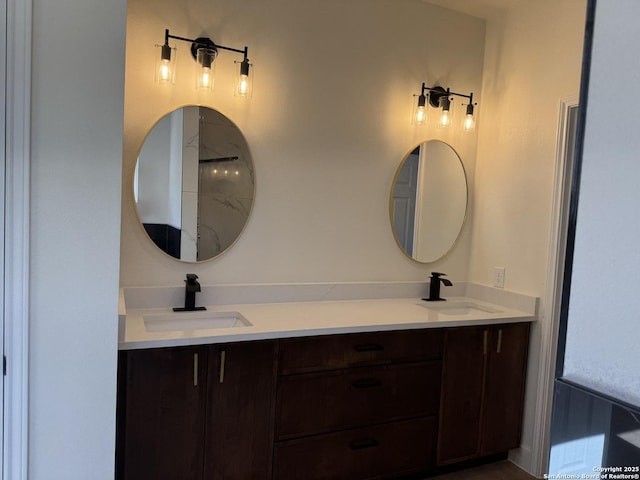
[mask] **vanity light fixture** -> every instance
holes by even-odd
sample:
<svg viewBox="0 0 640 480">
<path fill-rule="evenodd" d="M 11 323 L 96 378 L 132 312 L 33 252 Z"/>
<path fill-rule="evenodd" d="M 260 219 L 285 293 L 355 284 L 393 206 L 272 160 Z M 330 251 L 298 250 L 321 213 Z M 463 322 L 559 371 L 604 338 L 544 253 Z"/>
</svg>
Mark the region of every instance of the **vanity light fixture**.
<svg viewBox="0 0 640 480">
<path fill-rule="evenodd" d="M 195 39 L 191 39 L 173 35 L 166 28 L 165 33 L 165 40 L 163 45 L 157 45 L 160 49 L 160 58 L 156 68 L 156 79 L 158 83 L 175 83 L 175 52 L 176 48 L 169 45 L 169 38 L 191 43 L 191 54 L 196 61 L 196 89 L 212 90 L 214 82 L 214 62 L 218 54 L 218 50 L 225 50 L 243 54 L 243 60 L 235 63 L 240 63 L 239 73 L 233 93 L 237 96 L 248 98 L 251 94 L 251 64 L 249 63 L 247 46 L 242 49 L 238 49 L 216 44 L 209 37 L 199 37 Z"/>
<path fill-rule="evenodd" d="M 232 156 L 228 157 L 224 157 L 204 159 L 200 159 L 199 162 L 201 164 L 210 164 L 208 163 L 219 164 L 221 163 L 224 164 L 219 170 L 216 166 L 211 170 L 213 175 L 224 174 L 222 175 L 226 176 L 230 175 L 239 176 L 240 173 L 238 167 L 233 167 L 233 165 L 227 165 L 227 163 L 231 163 L 235 162 L 239 160 L 239 156 Z"/>
<path fill-rule="evenodd" d="M 465 132 L 472 132 L 475 128 L 475 123 L 473 93 L 467 95 L 459 93 L 453 92 L 448 88 L 446 89 L 440 86 L 429 87 L 422 83 L 421 92 L 418 96 L 418 100 L 414 115 L 414 120 L 417 125 L 421 125 L 426 123 L 427 116 L 426 105 L 427 97 L 429 103 L 432 107 L 441 109 L 438 126 L 442 128 L 449 128 L 452 124 L 453 114 L 452 110 L 453 106 L 453 100 L 452 96 L 458 96 L 468 99 L 465 116 L 462 127 Z"/>
</svg>

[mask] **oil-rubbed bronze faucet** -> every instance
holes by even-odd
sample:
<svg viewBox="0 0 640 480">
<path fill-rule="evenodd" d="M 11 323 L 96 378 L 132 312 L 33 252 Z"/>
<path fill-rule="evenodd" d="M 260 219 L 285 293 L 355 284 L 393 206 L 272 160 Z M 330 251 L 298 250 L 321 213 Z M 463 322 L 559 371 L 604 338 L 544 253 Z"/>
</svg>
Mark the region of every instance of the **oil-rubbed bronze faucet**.
<svg viewBox="0 0 640 480">
<path fill-rule="evenodd" d="M 446 274 L 437 272 L 432 272 L 430 279 L 429 298 L 424 298 L 421 300 L 430 301 L 443 301 L 447 300 L 440 297 L 440 286 L 441 282 L 446 286 L 451 286 L 453 285 L 451 281 L 447 279 L 441 278 L 441 276 L 446 276 Z"/>
<path fill-rule="evenodd" d="M 195 274 L 186 274 L 185 287 L 185 307 L 174 307 L 172 311 L 195 311 L 206 310 L 206 307 L 202 306 L 198 307 L 195 306 L 195 301 L 196 293 L 201 291 L 201 286 L 197 280 L 198 276 Z"/>
</svg>

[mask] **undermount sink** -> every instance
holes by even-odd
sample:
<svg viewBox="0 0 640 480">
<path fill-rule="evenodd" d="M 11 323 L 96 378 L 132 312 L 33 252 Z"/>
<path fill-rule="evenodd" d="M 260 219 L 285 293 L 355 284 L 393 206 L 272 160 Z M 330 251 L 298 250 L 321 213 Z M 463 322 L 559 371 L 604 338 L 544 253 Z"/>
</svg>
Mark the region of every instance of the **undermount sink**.
<svg viewBox="0 0 640 480">
<path fill-rule="evenodd" d="M 253 325 L 239 312 L 235 311 L 200 311 L 196 312 L 182 312 L 163 314 L 151 314 L 143 316 L 144 324 L 146 330 L 152 332 L 175 331 L 198 330 L 245 327 Z"/>
<path fill-rule="evenodd" d="M 489 313 L 497 313 L 501 312 L 500 310 L 473 303 L 466 302 L 462 303 L 456 303 L 420 304 L 430 310 L 434 310 L 443 315 L 454 315 L 458 316 L 463 315 L 483 315 Z"/>
</svg>

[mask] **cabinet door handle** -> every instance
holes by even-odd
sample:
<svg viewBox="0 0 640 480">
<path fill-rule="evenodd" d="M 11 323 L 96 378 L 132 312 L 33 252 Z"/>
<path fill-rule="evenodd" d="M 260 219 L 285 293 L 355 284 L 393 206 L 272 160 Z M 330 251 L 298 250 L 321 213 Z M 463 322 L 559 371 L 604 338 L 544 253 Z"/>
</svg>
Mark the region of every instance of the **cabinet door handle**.
<svg viewBox="0 0 640 480">
<path fill-rule="evenodd" d="M 365 344 L 361 345 L 358 345 L 354 346 L 354 350 L 358 352 L 363 352 L 380 351 L 385 350 L 383 346 L 379 344 Z"/>
<path fill-rule="evenodd" d="M 376 378 L 369 378 L 365 379 L 359 380 L 352 382 L 352 386 L 359 389 L 372 388 L 382 386 L 382 383 L 383 384 L 381 380 Z"/>
<path fill-rule="evenodd" d="M 363 440 L 360 440 L 351 442 L 350 447 L 353 450 L 358 450 L 375 447 L 379 445 L 378 441 L 374 439 L 367 439 Z"/>
<path fill-rule="evenodd" d="M 223 383 L 224 381 L 225 367 L 226 355 L 226 351 L 222 349 L 220 356 L 220 364 L 219 379 L 219 383 Z"/>
<path fill-rule="evenodd" d="M 498 334 L 498 339 L 497 344 L 496 353 L 500 354 L 501 353 L 502 341 L 503 332 L 502 329 L 499 329 Z"/>
<path fill-rule="evenodd" d="M 194 353 L 193 358 L 193 383 L 194 387 L 198 387 L 198 378 L 199 368 L 198 361 L 199 361 L 198 357 L 198 353 Z"/>
<path fill-rule="evenodd" d="M 488 330 L 485 330 L 483 333 L 483 354 L 485 355 L 487 354 L 488 346 Z"/>
</svg>

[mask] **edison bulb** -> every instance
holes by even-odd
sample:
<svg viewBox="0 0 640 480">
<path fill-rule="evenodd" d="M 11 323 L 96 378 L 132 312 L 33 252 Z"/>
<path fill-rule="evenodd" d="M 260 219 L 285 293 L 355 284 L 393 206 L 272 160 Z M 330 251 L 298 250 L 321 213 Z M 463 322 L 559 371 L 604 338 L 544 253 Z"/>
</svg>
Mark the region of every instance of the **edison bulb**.
<svg viewBox="0 0 640 480">
<path fill-rule="evenodd" d="M 467 114 L 465 117 L 463 125 L 463 130 L 469 132 L 474 130 L 475 126 L 475 119 L 473 114 Z"/>
<path fill-rule="evenodd" d="M 416 114 L 416 123 L 420 125 L 425 123 L 426 119 L 426 111 L 425 106 L 418 106 Z"/>
<path fill-rule="evenodd" d="M 201 84 L 202 88 L 210 88 L 211 82 L 211 69 L 206 67 L 202 67 L 201 80 Z"/>
<path fill-rule="evenodd" d="M 248 88 L 249 82 L 248 75 L 240 75 L 240 77 L 238 85 L 238 95 L 242 96 L 246 96 L 248 92 Z"/>
<path fill-rule="evenodd" d="M 171 77 L 171 71 L 170 60 L 168 59 L 162 59 L 160 63 L 159 72 L 159 81 L 162 82 L 166 82 L 170 81 Z"/>
<path fill-rule="evenodd" d="M 451 122 L 451 114 L 449 110 L 443 110 L 440 120 L 440 126 L 442 127 L 446 127 L 450 126 Z"/>
</svg>

